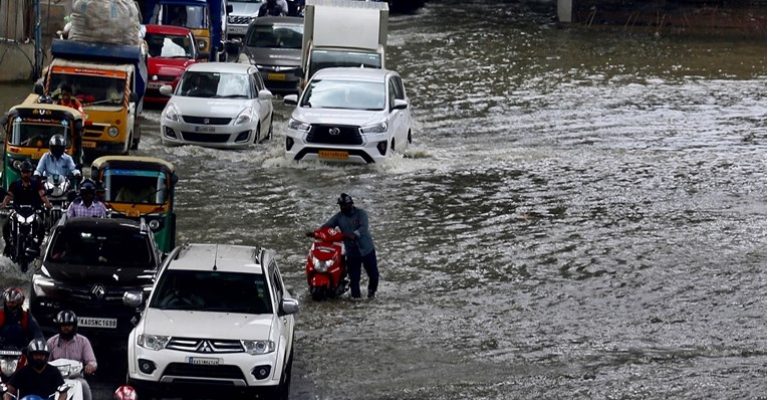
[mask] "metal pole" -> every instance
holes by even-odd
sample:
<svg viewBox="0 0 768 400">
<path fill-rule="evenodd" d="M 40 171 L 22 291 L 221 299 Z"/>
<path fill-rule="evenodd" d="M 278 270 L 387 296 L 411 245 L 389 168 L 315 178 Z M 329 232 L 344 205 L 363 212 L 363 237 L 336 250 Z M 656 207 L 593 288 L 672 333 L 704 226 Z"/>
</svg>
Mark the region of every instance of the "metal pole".
<svg viewBox="0 0 768 400">
<path fill-rule="evenodd" d="M 41 13 L 40 0 L 34 0 L 35 24 L 35 29 L 34 33 L 35 37 L 35 63 L 32 76 L 34 82 L 36 80 L 41 76 L 43 58 L 42 51 L 42 38 Z"/>
</svg>

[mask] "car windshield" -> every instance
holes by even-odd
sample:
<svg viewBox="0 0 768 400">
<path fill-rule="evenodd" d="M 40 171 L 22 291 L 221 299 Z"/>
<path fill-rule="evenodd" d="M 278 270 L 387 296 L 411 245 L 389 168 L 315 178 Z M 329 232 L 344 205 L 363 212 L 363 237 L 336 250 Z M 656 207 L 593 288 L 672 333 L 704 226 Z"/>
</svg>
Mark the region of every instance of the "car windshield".
<svg viewBox="0 0 768 400">
<path fill-rule="evenodd" d="M 192 29 L 202 29 L 208 27 L 207 20 L 207 12 L 204 6 L 167 5 L 166 5 L 162 5 L 162 25 L 180 26 Z M 157 17 L 155 14 L 152 23 L 157 23 Z"/>
<path fill-rule="evenodd" d="M 123 106 L 125 98 L 125 94 L 126 82 L 125 78 L 120 78 L 104 77 L 89 75 L 75 75 L 69 74 L 53 73 L 49 87 L 52 95 L 55 95 L 58 87 L 64 82 L 68 83 L 72 86 L 73 94 L 84 106 L 96 105 L 105 106 Z"/>
<path fill-rule="evenodd" d="M 161 277 L 153 293 L 150 303 L 150 307 L 166 310 L 190 310 L 212 312 L 222 312 L 256 314 L 272 314 L 271 298 L 265 277 L 260 274 L 229 272 L 177 270 L 167 270 Z"/>
<path fill-rule="evenodd" d="M 335 67 L 364 67 L 380 69 L 382 67 L 381 62 L 381 56 L 377 53 L 372 53 L 345 51 L 316 50 L 312 52 L 309 68 L 309 76 L 324 68 Z"/>
<path fill-rule="evenodd" d="M 251 98 L 251 87 L 248 76 L 243 73 L 196 72 L 188 72 L 183 75 L 177 94 L 181 96 L 209 98 Z"/>
<path fill-rule="evenodd" d="M 152 57 L 165 57 L 172 58 L 176 57 L 185 58 L 192 58 L 194 54 L 193 46 L 189 36 L 157 34 L 152 33 L 148 33 L 144 36 L 148 46 L 149 54 Z"/>
<path fill-rule="evenodd" d="M 250 47 L 265 48 L 275 48 L 302 49 L 303 25 L 295 24 L 284 24 L 262 25 L 256 24 L 249 32 L 246 42 L 246 46 Z"/>
<path fill-rule="evenodd" d="M 163 204 L 166 200 L 168 193 L 165 176 L 161 171 L 122 169 L 108 169 L 104 172 L 103 179 L 103 185 L 105 190 L 104 197 L 105 201 L 110 202 L 116 202 L 140 204 Z"/>
<path fill-rule="evenodd" d="M 65 226 L 58 231 L 47 255 L 46 261 L 62 264 L 105 266 L 123 268 L 154 268 L 153 262 L 154 258 L 146 233 L 124 228 L 114 229 L 114 226 L 99 227 Z"/>
<path fill-rule="evenodd" d="M 58 124 L 49 124 L 25 122 L 18 116 L 13 122 L 13 129 L 9 144 L 13 146 L 40 148 L 46 148 L 52 135 L 61 134 L 67 139 L 67 147 L 69 147 L 68 133 L 69 121 L 63 120 Z"/>
<path fill-rule="evenodd" d="M 314 79 L 310 82 L 302 98 L 301 106 L 315 108 L 330 108 L 364 110 L 378 111 L 384 109 L 386 104 L 385 87 L 383 83 L 377 82 L 351 81 L 343 80 Z"/>
</svg>

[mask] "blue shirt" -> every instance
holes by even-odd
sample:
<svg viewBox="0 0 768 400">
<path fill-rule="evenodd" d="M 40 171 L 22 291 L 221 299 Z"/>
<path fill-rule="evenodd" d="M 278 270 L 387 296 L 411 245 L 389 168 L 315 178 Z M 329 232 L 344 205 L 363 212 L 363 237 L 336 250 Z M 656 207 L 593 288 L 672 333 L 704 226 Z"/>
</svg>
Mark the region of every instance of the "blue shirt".
<svg viewBox="0 0 768 400">
<path fill-rule="evenodd" d="M 338 227 L 344 233 L 352 233 L 357 237 L 357 241 L 345 240 L 345 246 L 348 251 L 359 251 L 360 256 L 364 256 L 370 253 L 374 250 L 374 245 L 372 237 L 369 231 L 369 225 L 367 212 L 359 208 L 354 207 L 352 213 L 348 216 L 339 212 L 329 219 L 322 227 Z"/>
<path fill-rule="evenodd" d="M 65 177 L 69 176 L 71 174 L 79 174 L 72 157 L 67 154 L 62 154 L 61 158 L 55 159 L 54 157 L 50 152 L 46 152 L 41 158 L 36 168 L 35 173 L 37 175 L 47 176 L 58 175 Z"/>
</svg>

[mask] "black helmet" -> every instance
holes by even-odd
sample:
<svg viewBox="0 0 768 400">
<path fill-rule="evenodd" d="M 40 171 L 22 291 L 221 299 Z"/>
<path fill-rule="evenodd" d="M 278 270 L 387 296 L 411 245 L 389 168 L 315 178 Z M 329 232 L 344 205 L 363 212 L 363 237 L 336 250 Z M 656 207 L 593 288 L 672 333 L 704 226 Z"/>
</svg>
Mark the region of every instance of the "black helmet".
<svg viewBox="0 0 768 400">
<path fill-rule="evenodd" d="M 11 287 L 6 289 L 3 293 L 3 300 L 5 305 L 7 302 L 11 302 L 23 303 L 25 297 L 23 292 L 20 288 L 16 287 Z"/>
<path fill-rule="evenodd" d="M 80 184 L 79 189 L 82 195 L 83 192 L 89 192 L 95 194 L 97 187 L 95 183 L 95 182 L 90 179 L 86 179 Z"/>
<path fill-rule="evenodd" d="M 73 311 L 69 310 L 61 310 L 57 315 L 54 322 L 59 325 L 73 325 L 76 327 L 78 323 L 78 319 L 76 315 Z"/>
<path fill-rule="evenodd" d="M 52 154 L 57 157 L 61 157 L 64 152 L 65 148 L 65 141 L 64 136 L 60 134 L 56 134 L 51 137 L 49 141 L 49 148 Z"/>
<path fill-rule="evenodd" d="M 344 205 L 350 205 L 354 204 L 353 200 L 351 196 L 345 193 L 342 193 L 337 200 L 337 204 L 341 206 Z"/>
<path fill-rule="evenodd" d="M 30 356 L 35 353 L 44 353 L 47 357 L 50 353 L 50 351 L 47 344 L 45 340 L 41 338 L 34 338 L 29 344 L 27 348 L 27 355 Z"/>
<path fill-rule="evenodd" d="M 30 160 L 26 159 L 21 163 L 20 167 L 20 171 L 23 172 L 30 172 L 34 171 L 34 166 Z"/>
</svg>

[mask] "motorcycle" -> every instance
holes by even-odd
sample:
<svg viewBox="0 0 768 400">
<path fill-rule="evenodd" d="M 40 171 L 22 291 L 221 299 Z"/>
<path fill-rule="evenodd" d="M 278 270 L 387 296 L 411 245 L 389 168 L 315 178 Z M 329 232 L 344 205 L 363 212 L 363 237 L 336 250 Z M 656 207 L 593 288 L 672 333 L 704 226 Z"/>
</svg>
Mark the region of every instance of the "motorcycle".
<svg viewBox="0 0 768 400">
<path fill-rule="evenodd" d="M 44 184 L 45 191 L 49 201 L 53 206 L 48 214 L 45 226 L 46 230 L 50 229 L 61 217 L 66 211 L 69 205 L 74 198 L 76 194 L 73 187 L 73 180 L 59 175 L 52 175 L 46 177 Z"/>
<path fill-rule="evenodd" d="M 348 289 L 348 282 L 346 278 L 345 251 L 343 240 L 343 234 L 339 228 L 318 228 L 307 235 L 315 239 L 308 253 L 305 271 L 311 297 L 317 301 L 340 296 Z"/>
<path fill-rule="evenodd" d="M 0 350 L 0 398 L 4 395 L 7 390 L 6 385 L 15 371 L 23 366 L 24 362 L 24 358 L 21 350 L 11 349 Z"/>
<path fill-rule="evenodd" d="M 16 262 L 20 267 L 22 272 L 26 273 L 30 262 L 38 256 L 40 251 L 40 238 L 38 234 L 40 227 L 40 215 L 41 211 L 30 205 L 20 205 L 14 207 L 9 216 L 11 225 L 8 246 L 10 246 L 8 253 L 12 261 Z"/>
<path fill-rule="evenodd" d="M 53 393 L 46 397 L 42 397 L 37 395 L 23 395 L 21 398 L 17 395 L 9 394 L 11 398 L 19 400 L 54 400 L 58 399 L 59 393 L 66 392 L 71 389 L 68 383 L 64 383 L 64 384 L 58 387 L 56 392 Z M 3 392 L 5 392 L 5 384 L 2 384 Z M 67 400 L 72 399 L 68 395 Z"/>
<path fill-rule="evenodd" d="M 67 396 L 67 400 L 83 400 L 84 396 L 83 391 L 84 390 L 83 385 L 80 379 L 83 379 L 83 364 L 79 361 L 68 359 L 58 359 L 49 362 L 50 365 L 56 367 L 59 371 L 64 379 L 64 385 L 60 389 L 64 386 L 66 386 Z"/>
</svg>

